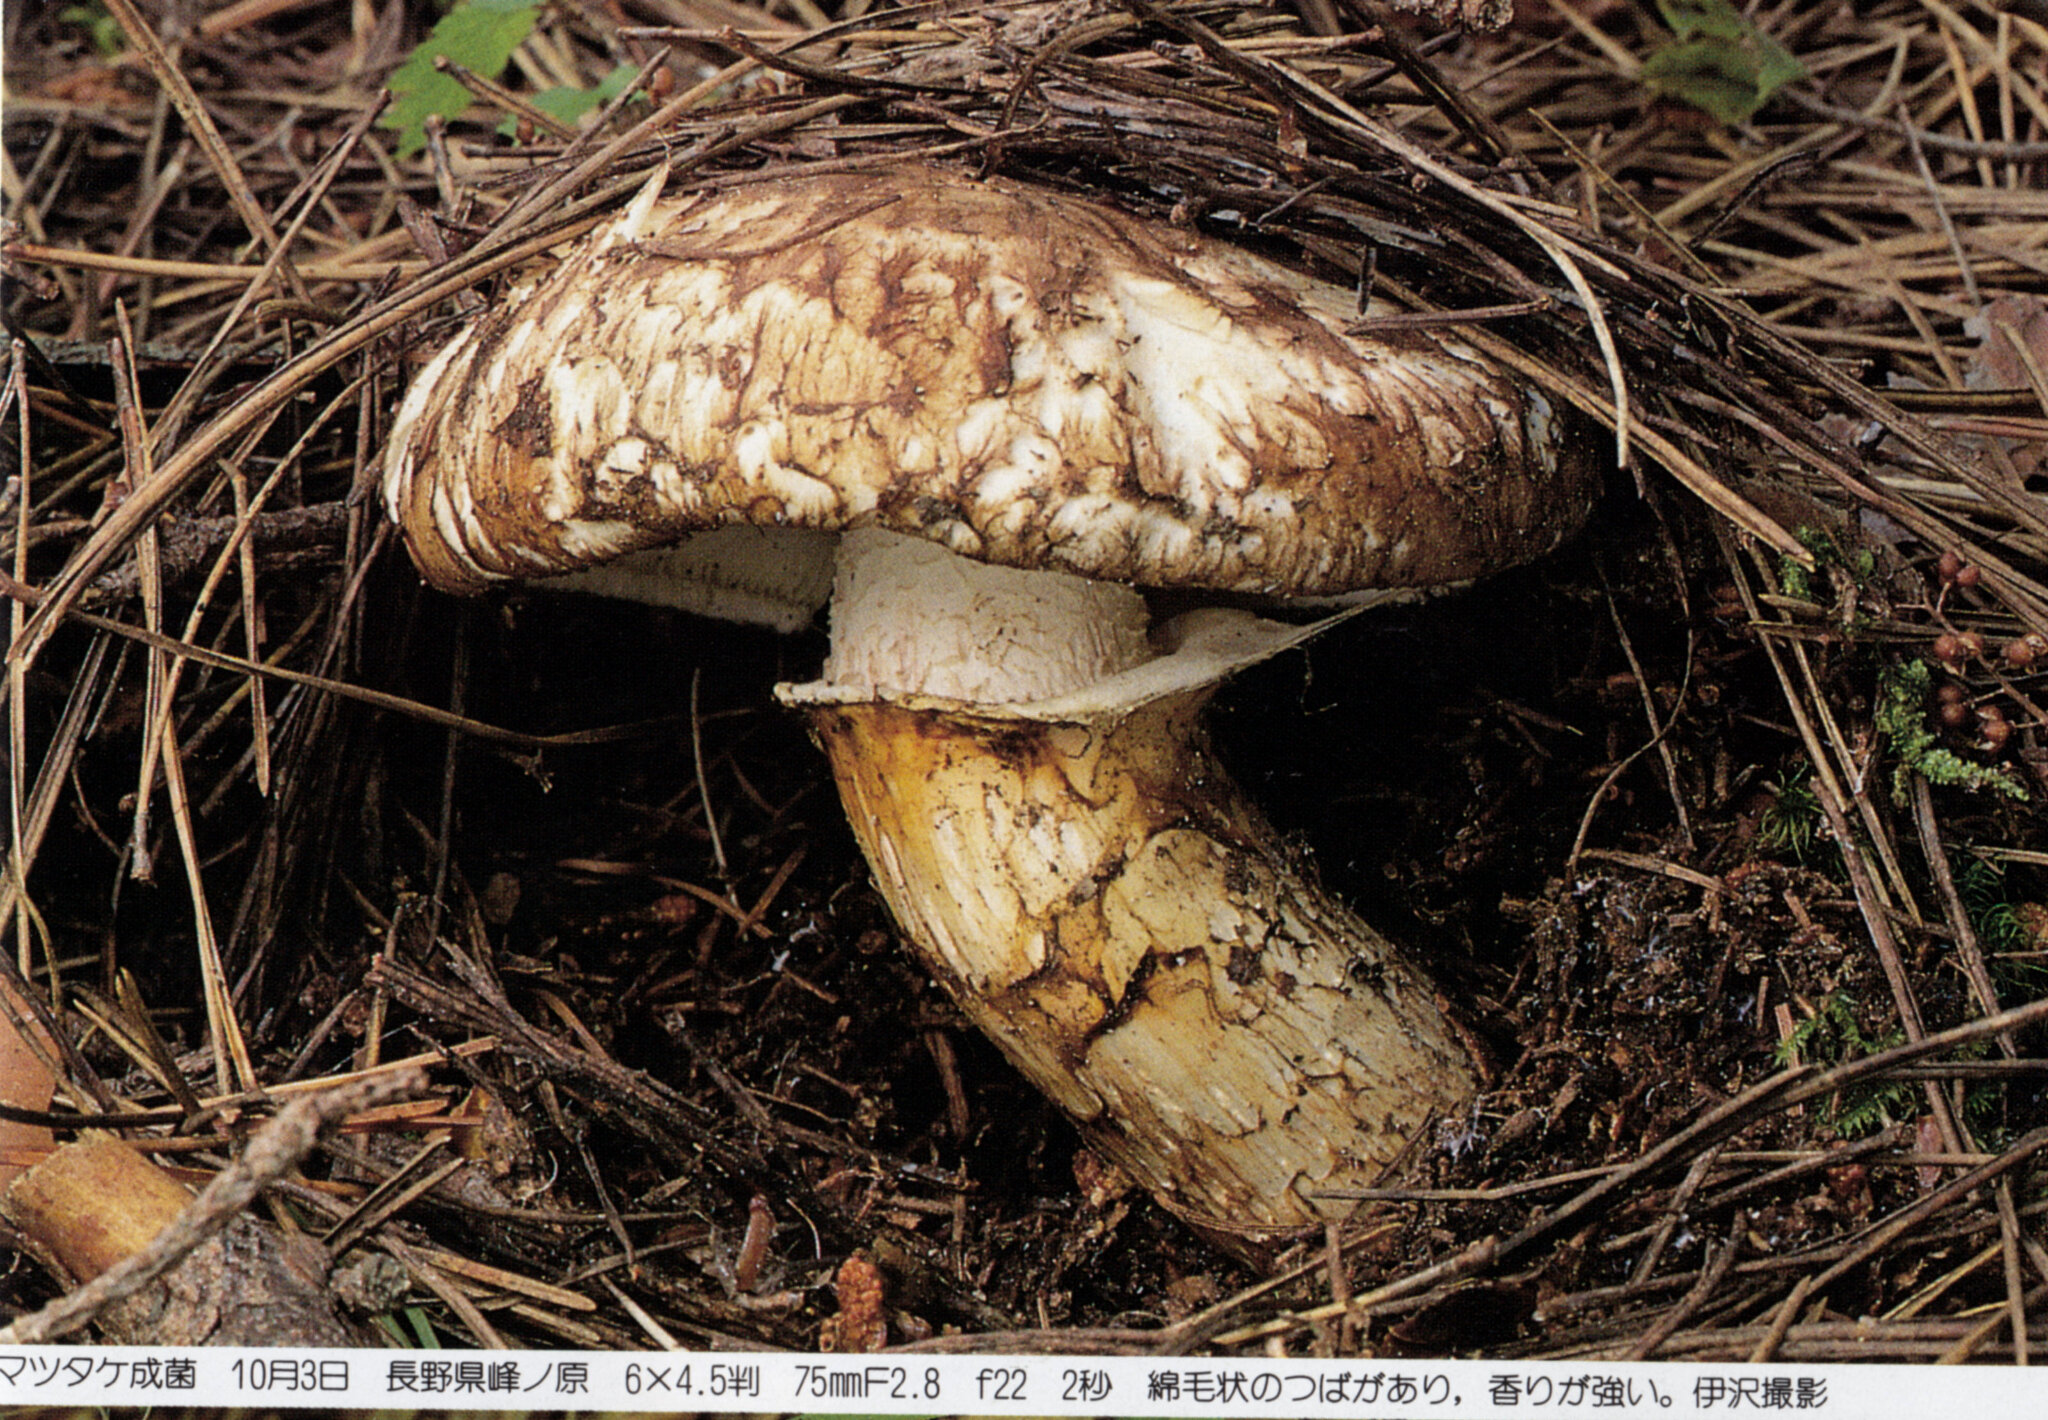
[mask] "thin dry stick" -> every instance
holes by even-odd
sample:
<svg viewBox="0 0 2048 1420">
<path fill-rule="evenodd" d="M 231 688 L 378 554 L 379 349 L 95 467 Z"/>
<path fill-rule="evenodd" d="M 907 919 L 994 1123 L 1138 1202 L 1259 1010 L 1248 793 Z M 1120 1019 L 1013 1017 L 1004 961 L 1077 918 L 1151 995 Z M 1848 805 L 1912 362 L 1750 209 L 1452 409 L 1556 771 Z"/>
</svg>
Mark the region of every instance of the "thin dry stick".
<svg viewBox="0 0 2048 1420">
<path fill-rule="evenodd" d="M 678 1351 L 688 1349 L 675 1336 L 660 1324 L 628 1294 L 621 1289 L 608 1277 L 599 1277 L 601 1281 L 619 1304 L 659 1348 L 666 1351 Z"/>
<path fill-rule="evenodd" d="M 1197 1344 L 1236 1345 L 1284 1333 L 1338 1316 L 1340 1310 L 1329 1304 L 1225 1332 L 1219 1324 L 1228 1321 L 1228 1312 L 1282 1284 L 1316 1270 L 1321 1264 L 1320 1256 L 1277 1279 L 1251 1289 L 1165 1330 L 1153 1354 L 1176 1354 Z M 1342 1311 L 1361 1318 L 1370 1316 L 1376 1308 L 1451 1284 L 1488 1269 L 1503 1255 L 1499 1238 L 1488 1237 L 1427 1268 L 1349 1299 Z"/>
<path fill-rule="evenodd" d="M 241 327 L 245 315 L 256 302 L 286 254 L 388 101 L 381 99 L 360 115 L 308 184 L 305 200 L 288 225 L 283 241 L 272 253 L 257 277 L 242 288 L 226 313 L 216 321 L 214 332 L 159 418 L 157 426 L 159 438 L 174 438 L 181 433 L 194 407 L 212 385 L 220 369 L 220 354 L 232 333 Z M 308 307 L 312 303 L 302 298 L 297 304 Z"/>
<path fill-rule="evenodd" d="M 93 705 L 99 695 L 112 638 L 102 633 L 94 636 L 76 673 L 59 720 L 46 745 L 24 815 L 17 821 L 16 836 L 8 846 L 7 871 L 0 879 L 0 922 L 15 918 L 18 968 L 25 974 L 30 971 L 30 925 L 36 915 L 25 888 L 85 737 Z M 26 711 L 25 698 L 18 693 L 10 708 L 10 720 Z M 25 756 L 17 752 L 10 765 L 10 777 L 25 768 Z M 51 970 L 55 972 L 55 955 L 51 954 Z"/>
<path fill-rule="evenodd" d="M 1675 1230 L 1687 1213 L 1690 1202 L 1718 1160 L 1722 1146 L 1716 1145 L 1705 1150 L 1695 1159 L 1678 1187 L 1664 1206 L 1664 1218 L 1656 1227 L 1648 1245 L 1631 1270 L 1630 1285 L 1639 1285 L 1648 1280 Z M 1670 1329 L 1675 1331 L 1677 1322 Z"/>
<path fill-rule="evenodd" d="M 737 931 L 743 934 L 759 931 L 762 921 L 791 877 L 807 856 L 808 846 L 800 843 L 779 865 L 757 900 L 740 921 Z"/>
<path fill-rule="evenodd" d="M 628 1269 L 637 1267 L 637 1244 L 604 1180 L 604 1174 L 590 1145 L 588 1128 L 578 1124 L 572 1125 L 561 1108 L 559 1097 L 552 1081 L 542 1080 L 537 1087 L 537 1093 L 551 1122 L 558 1132 L 569 1138 L 575 1147 L 586 1175 L 594 1189 L 610 1230 L 619 1243 Z M 596 1042 L 588 1040 L 588 1032 L 571 1015 L 571 1025 L 589 1041 L 586 1046 L 596 1052 Z M 567 1014 L 567 1006 L 554 997 L 549 1003 L 561 1014 Z"/>
<path fill-rule="evenodd" d="M 1528 166 L 1513 139 L 1496 119 L 1407 40 L 1381 0 L 1342 0 L 1346 8 L 1380 30 L 1379 46 L 1400 73 L 1412 83 L 1493 162 L 1508 167 L 1517 191 L 1527 196 L 1529 185 L 1525 172 L 1512 171 L 1514 165 Z"/>
<path fill-rule="evenodd" d="M 124 302 L 116 302 L 115 312 L 118 334 L 110 348 L 110 363 L 115 380 L 116 417 L 123 445 L 124 467 L 108 494 L 126 496 L 148 484 L 152 476 L 151 436 L 143 421 L 138 377 L 133 361 L 134 338 Z M 162 653 L 153 652 L 145 658 L 146 672 L 143 751 L 139 758 L 135 809 L 131 832 L 131 876 L 141 881 L 153 878 L 154 868 L 149 848 L 151 805 L 163 723 L 167 720 L 164 697 L 166 661 Z M 163 631 L 161 579 L 158 530 L 153 525 L 140 531 L 135 553 L 146 630 L 160 635 Z"/>
<path fill-rule="evenodd" d="M 1956 1339 L 1953 1344 L 1934 1358 L 1934 1364 L 1955 1365 L 1968 1363 L 1997 1330 L 2009 1322 L 2011 1313 L 2002 1308 L 1987 1316 L 1975 1326 Z M 2038 1286 L 2028 1293 L 2026 1301 L 2037 1304 L 2048 1299 L 2048 1285 Z"/>
<path fill-rule="evenodd" d="M 2048 1127 L 2030 1132 L 1999 1157 L 1959 1177 L 1903 1209 L 1869 1234 L 1865 1241 L 1813 1279 L 1817 1290 L 1875 1255 L 1917 1223 L 1979 1187 L 2011 1170 L 2048 1146 Z"/>
<path fill-rule="evenodd" d="M 204 1105 L 186 1078 L 176 1056 L 157 1030 L 140 986 L 131 970 L 124 966 L 115 971 L 115 1002 L 104 1005 L 103 1014 L 113 1018 L 117 1013 L 126 1032 L 141 1049 L 142 1055 L 138 1062 L 159 1079 L 174 1097 L 187 1119 L 196 1119 L 205 1112 Z M 81 1000 L 95 999 L 96 993 L 89 994 L 89 988 L 79 987 L 77 993 Z"/>
<path fill-rule="evenodd" d="M 2015 1363 L 2022 1366 L 2028 1365 L 2028 1323 L 2023 1276 L 2020 1261 L 2020 1226 L 2012 1194 L 2011 1178 L 1999 1178 L 1993 1190 L 2000 1226 L 2000 1240 L 2007 1297 L 2007 1313 L 2011 1322 Z"/>
<path fill-rule="evenodd" d="M 1894 1144 L 1897 1130 L 1881 1132 L 1841 1147 L 1809 1152 L 1767 1172 L 1751 1176 L 1711 1194 L 1699 1202 L 1696 1212 L 1703 1214 L 1714 1213 L 1757 1192 L 1777 1187 L 1820 1169 L 1838 1167 L 1870 1158 Z M 1604 1253 L 1626 1251 L 1654 1233 L 1661 1225 L 1641 1227 L 1602 1241 L 1599 1250 Z M 1732 1152 L 1722 1154 L 1723 1161 L 1732 1163 L 1742 1155 Z M 1980 1163 L 1982 1157 L 1940 1155 L 1944 1159 L 1961 1157 Z M 1914 1067 L 1900 1066 L 1897 1072 L 1902 1075 Z"/>
<path fill-rule="evenodd" d="M 759 68 L 757 62 L 748 58 L 731 65 L 672 97 L 639 123 L 620 134 L 567 171 L 520 194 L 504 214 L 504 221 L 511 222 L 544 212 L 602 172 L 621 155 L 631 150 L 635 145 L 658 140 L 668 126 L 713 95 Z"/>
<path fill-rule="evenodd" d="M 25 891 L 17 891 L 15 884 L 25 884 L 34 849 L 28 847 L 29 816 L 25 811 L 27 749 L 25 667 L 9 665 L 8 767 L 7 786 L 10 839 L 5 883 L 0 885 L 0 892 L 11 897 L 0 920 L 13 917 L 20 968 L 25 974 L 30 968 L 28 952 L 30 936 L 28 900 Z M 17 338 L 11 341 L 6 391 L 19 423 L 18 465 L 22 473 L 16 489 L 17 511 L 13 576 L 19 579 L 27 576 L 28 535 L 32 502 L 32 436 L 26 375 L 26 343 Z M 21 636 L 26 608 L 16 602 L 9 608 L 9 642 L 16 643 Z"/>
<path fill-rule="evenodd" d="M 1940 186 L 1935 179 L 1920 142 L 1919 126 L 1912 123 L 1902 102 L 1898 108 L 1899 118 L 1912 156 L 1955 263 L 1954 269 L 1960 278 L 1967 298 L 1972 306 L 1982 308 L 1983 302 L 1979 293 L 1973 268 L 1964 250 L 1948 207 L 1942 200 Z"/>
<path fill-rule="evenodd" d="M 2001 1243 L 1995 1239 L 1972 1256 L 1957 1264 L 1946 1273 L 1930 1282 L 1905 1301 L 1883 1314 L 1884 1321 L 1917 1317 L 1937 1300 L 1963 1281 L 1976 1273 L 2000 1253 Z"/>
<path fill-rule="evenodd" d="M 1739 1217 L 1730 1227 L 1728 1235 L 1720 1247 L 1716 1248 L 1694 1285 L 1679 1302 L 1667 1311 L 1664 1316 L 1629 1349 L 1624 1358 L 1633 1361 L 1646 1360 L 1708 1301 L 1726 1277 L 1740 1252 L 1744 1222 Z"/>
<path fill-rule="evenodd" d="M 1864 773 L 1813 668 L 1806 644 L 1793 639 L 1786 647 L 1808 692 L 1805 702 L 1824 737 L 1815 741 L 1828 745 L 1852 788 L 1848 798 L 1838 801 L 1845 815 L 1852 802 L 1865 829 L 1867 843 L 1882 873 L 1869 874 L 1875 903 L 1889 916 L 1895 909 L 1903 912 L 1916 926 L 1922 919 L 1887 823 L 1868 793 Z"/>
<path fill-rule="evenodd" d="M 0 254 L 22 263 L 54 266 L 58 268 L 106 271 L 142 278 L 169 277 L 211 283 L 246 283 L 263 280 L 274 268 L 268 263 L 210 262 L 127 256 L 32 242 L 13 241 L 0 244 Z M 306 263 L 304 272 L 310 279 L 323 282 L 371 282 L 420 270 L 421 263 L 414 259 L 384 258 L 373 254 L 391 243 L 384 237 L 361 244 L 352 256 Z"/>
<path fill-rule="evenodd" d="M 210 115 L 153 30 L 130 0 L 106 0 L 107 8 L 198 141 L 250 235 L 272 253 L 281 256 L 286 249 L 259 204 Z M 310 300 L 302 280 L 287 258 L 280 268 L 295 300 Z"/>
<path fill-rule="evenodd" d="M 598 1303 L 580 1293 L 516 1272 L 484 1263 L 436 1248 L 423 1249 L 423 1257 L 442 1270 L 501 1291 L 516 1293 L 565 1310 L 591 1312 L 598 1310 Z M 682 1215 L 660 1214 L 634 1214 L 634 1221 L 666 1220 Z M 564 1220 L 583 1224 L 591 1221 L 588 1213 L 565 1214 Z M 509 1209 L 505 1216 L 520 1216 L 523 1210 Z"/>
<path fill-rule="evenodd" d="M 156 162 L 157 148 L 162 137 L 168 105 L 161 94 L 153 112 L 150 143 L 145 150 L 144 165 L 149 175 L 138 182 L 141 189 L 136 207 L 114 249 L 120 254 L 130 254 L 145 244 L 154 244 L 157 214 L 182 181 L 194 144 L 189 137 L 180 141 L 174 153 L 159 167 Z M 140 328 L 147 332 L 156 308 L 153 283 L 144 282 L 140 294 L 141 313 Z M 111 300 L 118 283 L 111 273 L 97 283 L 96 303 L 104 304 Z"/>
<path fill-rule="evenodd" d="M 272 1183 L 300 1165 L 326 1133 L 352 1113 L 421 1094 L 427 1085 L 424 1071 L 409 1070 L 330 1089 L 293 1101 L 253 1135 L 240 1157 L 212 1179 L 187 1208 L 146 1247 L 74 1291 L 0 1329 L 0 1344 L 25 1345 L 55 1340 L 90 1323 L 107 1306 L 135 1294 L 176 1265 L 243 1211 Z"/>
<path fill-rule="evenodd" d="M 1924 858 L 1942 902 L 1956 951 L 1982 1008 L 1987 1014 L 1999 1010 L 1997 992 L 1969 914 L 1958 893 L 1945 848 L 1941 842 L 1930 789 L 1924 775 L 1915 772 L 1911 777 L 1912 808 Z M 2018 1046 L 2009 1034 L 1998 1037 L 2001 1050 L 2009 1058 L 2019 1058 Z"/>
<path fill-rule="evenodd" d="M 1622 1164 L 1604 1165 L 1490 1187 L 1466 1188 L 1336 1188 L 1318 1191 L 1317 1197 L 1365 1201 L 1415 1202 L 1496 1202 L 1554 1188 L 1583 1183 L 1606 1175 L 1626 1166 Z"/>
<path fill-rule="evenodd" d="M 182 852 L 191 899 L 217 1082 L 253 1089 L 257 1076 L 227 990 L 224 970 L 204 888 L 203 871 L 178 752 L 175 708 L 171 701 L 172 665 L 160 651 L 149 656 L 145 743 L 141 759 L 133 842 L 134 865 L 138 876 L 148 876 L 148 810 L 159 760 L 164 771 L 176 836 Z M 133 337 L 124 306 L 117 304 L 116 401 L 131 479 L 137 492 L 153 480 L 151 437 L 141 421 L 139 386 L 132 361 Z M 163 588 L 157 530 L 153 524 L 143 530 L 137 544 L 137 561 L 141 574 L 146 629 L 161 635 Z"/>
<path fill-rule="evenodd" d="M 1539 111 L 1531 109 L 1529 115 L 1547 135 L 1557 142 L 1579 167 L 1605 191 L 1617 198 L 1636 220 L 1659 239 L 1683 264 L 1695 280 L 1707 285 L 1717 284 L 1718 278 L 1711 268 L 1691 250 L 1691 246 L 1669 231 L 1657 215 L 1651 212 L 1589 153 L 1561 130 Z"/>
<path fill-rule="evenodd" d="M 437 57 L 434 66 L 436 71 L 452 77 L 474 96 L 485 103 L 496 106 L 513 116 L 546 131 L 557 139 L 567 140 L 575 137 L 579 130 L 547 113 L 486 77 L 444 56 Z"/>
<path fill-rule="evenodd" d="M 205 891 L 203 869 L 178 750 L 175 706 L 172 701 L 172 664 L 159 652 L 149 658 L 145 746 L 140 769 L 133 848 L 136 868 L 144 876 L 148 868 L 148 807 L 157 763 L 162 762 L 175 832 L 186 871 L 217 1083 L 250 1090 L 258 1078 L 227 989 L 226 974 Z M 116 387 L 123 437 L 135 487 L 144 487 L 152 477 L 150 437 L 141 422 L 139 390 L 132 361 L 133 339 L 124 306 L 117 305 L 116 315 L 121 334 L 117 344 Z M 146 629 L 161 634 L 163 585 L 157 530 L 152 524 L 137 541 L 137 561 L 141 574 Z"/>
<path fill-rule="evenodd" d="M 1324 1260 L 1330 1296 L 1330 1305 L 1343 1308 L 1341 1315 L 1340 1334 L 1336 1341 L 1338 1354 L 1349 1355 L 1355 1352 L 1357 1321 L 1348 1310 L 1352 1292 L 1342 1239 L 1341 1225 L 1334 1220 L 1324 1224 Z"/>
<path fill-rule="evenodd" d="M 232 1000 L 227 974 L 205 889 L 204 862 L 198 846 L 175 723 L 163 726 L 163 768 L 174 830 L 184 864 L 193 911 L 195 941 L 199 954 L 203 991 L 216 1060 L 215 1088 L 229 1087 L 247 1091 L 257 1087 L 258 1076 Z"/>
<path fill-rule="evenodd" d="M 1638 759 L 1653 749 L 1659 754 L 1665 773 L 1666 786 L 1684 844 L 1690 850 L 1695 842 L 1668 736 L 1677 722 L 1687 689 L 1683 684 L 1669 713 L 1661 718 L 1654 693 L 1614 600 L 1603 568 L 1601 578 L 1609 614 L 1634 677 L 1652 733 L 1651 738 L 1622 758 L 1597 786 L 1584 811 L 1564 870 L 1567 877 L 1574 875 L 1599 809 L 1612 788 Z M 1685 679 L 1689 685 L 1691 674 L 1691 636 L 1689 632 Z"/>
<path fill-rule="evenodd" d="M 488 1349 L 512 1349 L 510 1344 L 460 1288 L 388 1228 L 378 1235 L 378 1245 L 405 1268 L 411 1277 L 432 1292 L 453 1311 L 480 1345 Z"/>
<path fill-rule="evenodd" d="M 467 1166 L 467 1161 L 459 1156 L 434 1162 L 430 1156 L 447 1146 L 445 1137 L 433 1137 L 420 1147 L 412 1159 L 385 1180 L 350 1213 L 320 1239 L 333 1256 L 344 1255 L 366 1235 Z"/>
<path fill-rule="evenodd" d="M 1749 1364 L 1762 1364 L 1771 1360 L 1791 1327 L 1812 1288 L 1812 1279 L 1810 1274 L 1799 1279 L 1774 1315 L 1769 1328 L 1746 1359 Z"/>
<path fill-rule="evenodd" d="M 228 470 L 238 533 L 242 533 L 238 561 L 240 598 L 239 605 L 246 654 L 253 660 L 263 660 L 262 635 L 254 545 L 243 531 L 250 527 L 254 514 L 245 471 L 239 463 L 231 463 Z M 267 797 L 271 791 L 270 722 L 264 681 L 259 677 L 244 682 L 250 698 L 250 717 L 255 779 L 259 794 Z"/>
<path fill-rule="evenodd" d="M 705 772 L 699 704 L 701 666 L 692 671 L 689 705 L 691 746 L 699 796 L 705 810 L 705 820 L 716 869 L 720 879 L 731 891 L 731 876 L 720 833 L 718 818 L 709 795 Z"/>
</svg>

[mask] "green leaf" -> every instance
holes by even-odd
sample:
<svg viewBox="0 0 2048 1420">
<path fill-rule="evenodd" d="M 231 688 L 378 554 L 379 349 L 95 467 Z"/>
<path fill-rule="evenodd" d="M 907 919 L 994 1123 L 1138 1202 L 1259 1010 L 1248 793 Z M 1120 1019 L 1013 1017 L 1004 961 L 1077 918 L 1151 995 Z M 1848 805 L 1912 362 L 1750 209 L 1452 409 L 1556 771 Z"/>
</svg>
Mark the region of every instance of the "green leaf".
<svg viewBox="0 0 2048 1420">
<path fill-rule="evenodd" d="M 125 39 L 118 23 L 99 3 L 69 5 L 59 12 L 59 22 L 83 27 L 88 31 L 95 49 L 101 57 L 109 59 L 117 57 L 125 46 Z"/>
<path fill-rule="evenodd" d="M 503 72 L 513 52 L 532 30 L 539 15 L 539 0 L 464 0 L 447 13 L 388 81 L 394 102 L 379 121 L 381 127 L 400 130 L 398 157 L 409 157 L 423 149 L 425 121 L 433 114 L 452 120 L 467 107 L 472 97 L 456 78 L 435 71 L 435 59 L 442 57 L 493 80 Z"/>
<path fill-rule="evenodd" d="M 1805 67 L 1778 40 L 1761 32 L 1726 0 L 1658 0 L 1658 8 L 1677 39 L 1652 53 L 1642 69 L 1643 80 L 1654 92 L 1693 105 L 1725 124 L 1741 123 L 1751 117 L 1779 88 L 1806 75 Z"/>
<path fill-rule="evenodd" d="M 414 1333 L 419 1349 L 442 1349 L 431 1318 L 423 1307 L 409 1306 L 403 1309 L 403 1314 Z"/>
<path fill-rule="evenodd" d="M 1667 26 L 1683 41 L 1702 35 L 1720 39 L 1741 40 L 1754 33 L 1754 27 L 1726 0 L 1657 0 L 1657 7 Z"/>
<path fill-rule="evenodd" d="M 528 101 L 537 109 L 560 121 L 572 125 L 586 113 L 612 100 L 638 77 L 639 69 L 635 65 L 621 63 L 592 88 L 562 87 L 541 91 L 528 96 Z M 513 121 L 509 120 L 499 128 L 501 132 L 510 133 L 514 126 Z"/>
</svg>

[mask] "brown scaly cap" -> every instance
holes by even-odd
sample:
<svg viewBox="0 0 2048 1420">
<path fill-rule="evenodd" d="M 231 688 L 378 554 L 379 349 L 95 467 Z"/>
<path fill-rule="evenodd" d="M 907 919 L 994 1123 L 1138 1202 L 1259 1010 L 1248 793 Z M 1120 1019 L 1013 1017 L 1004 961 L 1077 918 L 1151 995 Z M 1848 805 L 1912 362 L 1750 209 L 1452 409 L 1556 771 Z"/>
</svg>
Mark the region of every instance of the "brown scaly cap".
<svg viewBox="0 0 2048 1420">
<path fill-rule="evenodd" d="M 1544 552 L 1580 524 L 1597 488 L 1592 460 L 1568 445 L 1549 404 L 1456 339 L 1419 332 L 1355 336 L 1351 294 L 1229 246 L 1062 194 L 920 166 L 789 178 L 714 195 L 641 199 L 536 279 L 510 292 L 431 361 L 403 403 L 386 458 L 385 498 L 426 578 L 449 591 L 570 570 L 736 521 L 827 529 L 871 524 L 932 539 L 971 558 L 1134 583 L 1290 595 L 1461 581 Z"/>
</svg>

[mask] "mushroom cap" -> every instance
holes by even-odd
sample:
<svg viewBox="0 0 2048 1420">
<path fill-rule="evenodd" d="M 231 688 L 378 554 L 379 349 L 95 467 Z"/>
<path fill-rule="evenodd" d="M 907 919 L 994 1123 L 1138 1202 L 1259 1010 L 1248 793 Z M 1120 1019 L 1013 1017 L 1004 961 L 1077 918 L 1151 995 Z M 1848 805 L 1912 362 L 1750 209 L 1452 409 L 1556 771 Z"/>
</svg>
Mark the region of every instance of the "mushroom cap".
<svg viewBox="0 0 2048 1420">
<path fill-rule="evenodd" d="M 1230 245 L 1052 191 L 910 164 L 890 169 L 787 177 L 715 193 L 663 198 L 654 182 L 617 218 L 498 301 L 431 360 L 404 399 L 386 455 L 385 501 L 426 578 L 449 591 L 565 572 L 734 522 L 836 530 L 872 525 L 926 538 L 981 561 L 1129 582 L 1287 596 L 1458 582 L 1544 552 L 1580 525 L 1598 488 L 1595 462 L 1571 442 L 1549 402 L 1454 337 L 1420 331 L 1358 334 L 1353 294 Z"/>
</svg>

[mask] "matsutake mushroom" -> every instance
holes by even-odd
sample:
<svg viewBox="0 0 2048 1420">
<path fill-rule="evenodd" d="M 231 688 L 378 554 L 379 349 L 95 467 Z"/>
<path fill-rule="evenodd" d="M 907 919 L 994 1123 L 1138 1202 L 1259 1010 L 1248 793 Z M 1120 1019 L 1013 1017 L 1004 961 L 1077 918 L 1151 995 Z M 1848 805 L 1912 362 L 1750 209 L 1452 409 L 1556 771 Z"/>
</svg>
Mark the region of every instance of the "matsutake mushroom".
<svg viewBox="0 0 2048 1420">
<path fill-rule="evenodd" d="M 1359 334 L 1353 294 L 1237 248 L 1047 189 L 902 166 L 794 177 L 669 198 L 654 181 L 618 218 L 509 293 L 430 361 L 402 404 L 386 457 L 386 502 L 427 580 L 451 592 L 575 571 L 702 536 L 800 542 L 788 591 L 758 592 L 786 623 L 815 605 L 820 532 L 839 535 L 824 678 L 780 692 L 810 715 L 869 863 L 903 931 L 962 1009 L 1089 1137 L 1172 1209 L 1219 1234 L 1255 1239 L 1342 1212 L 1321 1190 L 1371 1181 L 1435 1118 L 1456 1114 L 1474 1094 L 1474 1073 L 1423 975 L 1321 888 L 1212 759 L 1199 720 L 1221 678 L 1313 634 L 1233 607 L 1205 606 L 1155 625 L 1149 589 L 1322 599 L 1464 581 L 1548 550 L 1583 521 L 1598 480 L 1543 398 L 1452 337 L 1415 331 Z"/>
</svg>

